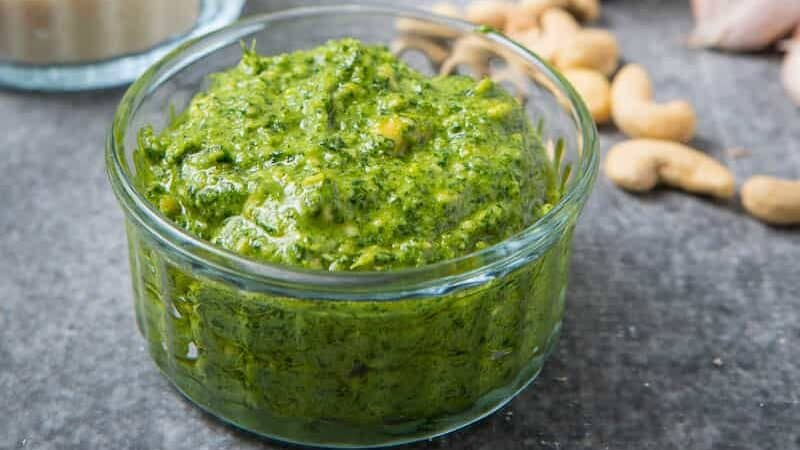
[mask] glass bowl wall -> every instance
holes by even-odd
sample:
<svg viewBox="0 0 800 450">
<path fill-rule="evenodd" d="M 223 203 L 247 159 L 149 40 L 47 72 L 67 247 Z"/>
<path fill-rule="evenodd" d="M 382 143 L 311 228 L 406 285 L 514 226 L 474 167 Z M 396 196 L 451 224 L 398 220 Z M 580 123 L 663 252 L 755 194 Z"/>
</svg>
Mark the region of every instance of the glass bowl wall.
<svg viewBox="0 0 800 450">
<path fill-rule="evenodd" d="M 129 90 L 118 109 L 108 141 L 107 160 L 111 184 L 126 214 L 137 323 L 160 370 L 183 394 L 204 409 L 230 423 L 265 436 L 293 443 L 334 447 L 354 447 L 392 445 L 440 435 L 473 422 L 501 407 L 535 378 L 556 341 L 561 326 L 573 227 L 592 187 L 597 169 L 596 130 L 585 107 L 565 80 L 534 55 L 495 32 L 419 11 L 385 6 L 348 5 L 294 10 L 252 18 L 184 44 L 144 74 Z M 158 131 L 166 125 L 172 111 L 183 111 L 194 94 L 206 88 L 209 74 L 238 64 L 242 44 L 253 43 L 260 54 L 271 55 L 315 47 L 331 39 L 352 37 L 371 43 L 392 46 L 413 66 L 432 75 L 442 63 L 415 49 L 400 49 L 397 39 L 434 26 L 439 33 L 434 40 L 446 49 L 468 39 L 484 48 L 488 73 L 516 91 L 550 148 L 552 161 L 564 178 L 565 194 L 546 216 L 517 235 L 474 254 L 420 268 L 383 272 L 322 272 L 261 263 L 238 256 L 184 233 L 152 207 L 135 188 L 132 158 L 138 129 L 150 123 Z M 454 70 L 469 72 L 477 68 L 456 64 Z"/>
</svg>

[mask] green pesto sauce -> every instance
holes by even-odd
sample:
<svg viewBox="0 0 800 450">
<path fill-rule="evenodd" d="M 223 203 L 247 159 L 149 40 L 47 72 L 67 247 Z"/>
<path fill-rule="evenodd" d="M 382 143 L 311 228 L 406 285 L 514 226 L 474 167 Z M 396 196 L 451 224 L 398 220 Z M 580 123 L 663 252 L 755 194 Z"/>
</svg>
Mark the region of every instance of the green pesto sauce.
<svg viewBox="0 0 800 450">
<path fill-rule="evenodd" d="M 557 199 L 552 166 L 547 160 L 541 140 L 518 101 L 490 80 L 456 76 L 430 78 L 412 69 L 382 47 L 369 46 L 352 39 L 343 39 L 311 50 L 265 58 L 247 50 L 237 68 L 213 75 L 210 87 L 192 99 L 191 104 L 158 135 L 149 126 L 141 131 L 135 158 L 138 182 L 150 200 L 183 229 L 222 247 L 262 261 L 327 270 L 376 270 L 420 266 L 463 255 L 496 243 L 534 223 Z"/>
<path fill-rule="evenodd" d="M 330 270 L 381 270 L 422 265 L 470 253 L 519 232 L 544 214 L 560 193 L 553 164 L 547 159 L 538 131 L 529 122 L 520 103 L 491 81 L 458 77 L 427 78 L 382 49 L 345 38 L 312 50 L 266 58 L 247 51 L 238 67 L 213 75 L 211 85 L 160 133 L 144 127 L 134 156 L 139 186 L 154 205 L 186 231 L 235 252 L 263 261 Z M 562 317 L 571 228 L 537 259 L 484 283 L 437 296 L 390 301 L 326 301 L 255 292 L 204 277 L 203 272 L 177 265 L 132 225 L 129 231 L 138 324 L 160 369 L 188 396 L 208 410 L 250 430 L 298 442 L 371 444 L 394 441 L 403 434 L 443 432 L 487 413 L 525 385 L 537 372 L 554 342 Z"/>
</svg>

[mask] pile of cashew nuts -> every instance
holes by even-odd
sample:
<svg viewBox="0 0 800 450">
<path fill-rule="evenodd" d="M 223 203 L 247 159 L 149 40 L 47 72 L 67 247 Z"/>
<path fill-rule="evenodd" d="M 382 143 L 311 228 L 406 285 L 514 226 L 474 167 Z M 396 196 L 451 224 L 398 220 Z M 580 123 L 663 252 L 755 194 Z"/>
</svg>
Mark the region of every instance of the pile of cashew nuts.
<svg viewBox="0 0 800 450">
<path fill-rule="evenodd" d="M 687 144 L 695 135 L 697 120 L 695 109 L 687 100 L 676 100 L 660 103 L 655 101 L 651 78 L 645 68 L 637 64 L 629 64 L 619 69 L 620 49 L 616 37 L 606 29 L 583 27 L 581 23 L 596 20 L 600 14 L 600 0 L 475 0 L 463 10 L 449 3 L 437 3 L 430 8 L 432 12 L 461 19 L 500 30 L 556 67 L 582 97 L 597 124 L 612 123 L 631 139 L 614 146 L 608 151 L 603 166 L 605 174 L 616 185 L 629 191 L 646 192 L 661 184 L 689 192 L 728 200 L 736 197 L 736 180 L 731 171 L 715 159 Z M 459 37 L 451 29 L 422 21 L 403 19 L 396 24 L 401 36 L 392 43 L 392 49 L 397 55 L 413 48 L 425 53 L 441 74 L 451 74 L 460 66 L 467 66 L 475 77 L 489 77 L 521 86 L 527 76 L 537 77 L 516 65 L 512 56 L 507 54 L 507 67 L 493 73 L 490 61 L 493 51 L 483 39 L 472 36 Z M 788 180 L 765 176 L 753 176 L 742 185 L 740 196 L 744 209 L 759 220 L 776 225 L 800 225 L 800 180 Z"/>
</svg>

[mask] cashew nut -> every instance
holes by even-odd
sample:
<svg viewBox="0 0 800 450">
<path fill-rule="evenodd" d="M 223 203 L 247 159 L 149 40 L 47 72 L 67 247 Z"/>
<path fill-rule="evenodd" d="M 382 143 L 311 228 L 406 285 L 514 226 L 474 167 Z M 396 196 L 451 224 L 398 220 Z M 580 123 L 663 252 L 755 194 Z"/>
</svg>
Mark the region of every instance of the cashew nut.
<svg viewBox="0 0 800 450">
<path fill-rule="evenodd" d="M 486 25 L 498 29 L 504 29 L 507 19 L 511 13 L 511 11 L 516 9 L 515 5 L 510 2 L 502 0 L 477 0 L 468 5 L 466 9 L 466 19 L 471 22 L 482 25 Z"/>
<path fill-rule="evenodd" d="M 544 59 L 552 62 L 559 48 L 574 35 L 580 32 L 580 26 L 571 15 L 562 9 L 558 8 L 550 8 L 543 12 L 540 17 L 540 29 L 533 28 L 513 36 L 516 39 L 523 45 Z"/>
<path fill-rule="evenodd" d="M 567 38 L 558 48 L 554 57 L 554 64 L 561 69 L 572 68 L 584 68 L 595 69 L 606 75 L 611 75 L 616 69 L 619 63 L 619 46 L 616 38 L 609 31 L 600 29 L 583 29 Z"/>
<path fill-rule="evenodd" d="M 440 71 L 440 75 L 448 75 L 454 73 L 458 66 L 465 65 L 471 68 L 475 78 L 482 78 L 488 76 L 490 72 L 490 64 L 489 60 L 492 54 L 488 43 L 480 37 L 473 35 L 468 35 L 456 40 L 453 44 L 450 56 L 443 62 Z"/>
<path fill-rule="evenodd" d="M 630 64 L 621 69 L 613 81 L 611 90 L 612 102 L 612 116 L 615 123 L 625 134 L 633 138 L 648 138 L 674 141 L 686 143 L 693 138 L 696 127 L 696 114 L 691 104 L 685 101 L 673 101 L 662 104 L 655 103 L 653 99 L 652 84 L 647 72 L 640 65 Z"/>
<path fill-rule="evenodd" d="M 597 19 L 600 14 L 600 7 L 599 0 L 523 0 L 520 4 L 520 9 L 533 16 L 537 16 L 549 8 L 556 7 L 565 9 L 571 12 L 578 19 L 584 21 L 592 21 Z"/>
<path fill-rule="evenodd" d="M 448 58 L 449 54 L 448 50 L 444 47 L 429 39 L 420 36 L 410 35 L 401 35 L 392 42 L 390 48 L 393 54 L 399 56 L 410 50 L 418 50 L 426 54 L 433 64 L 438 67 Z"/>
<path fill-rule="evenodd" d="M 650 139 L 635 139 L 618 144 L 610 149 L 604 163 L 604 171 L 611 181 L 622 188 L 633 191 L 642 192 L 651 190 L 659 183 L 679 188 L 689 192 L 708 195 L 729 200 L 735 193 L 735 178 L 729 170 L 714 159 L 699 151 L 675 142 Z"/>
<path fill-rule="evenodd" d="M 430 37 L 447 39 L 457 37 L 459 32 L 448 27 L 431 22 L 427 22 L 422 20 L 406 18 L 397 19 L 396 25 L 396 29 L 402 33 L 407 34 L 412 34 Z M 435 13 L 451 17 L 458 18 L 463 16 L 462 12 L 455 5 L 445 2 L 441 2 L 432 6 L 430 10 Z"/>
<path fill-rule="evenodd" d="M 581 96 L 585 102 L 594 120 L 599 124 L 606 123 L 610 120 L 611 112 L 611 88 L 608 79 L 601 73 L 595 70 L 575 68 L 577 69 L 564 69 L 563 74 Z"/>
<path fill-rule="evenodd" d="M 620 50 L 616 38 L 609 31 L 598 29 L 581 29 L 579 24 L 572 15 L 560 8 L 550 8 L 541 13 L 540 20 L 540 29 L 533 28 L 520 32 L 512 33 L 512 37 L 545 59 L 553 63 L 561 69 L 574 68 L 583 68 L 594 69 L 606 75 L 610 75 L 618 67 Z"/>
<path fill-rule="evenodd" d="M 741 200 L 746 211 L 753 216 L 767 223 L 778 225 L 785 225 L 800 224 L 800 180 L 788 180 L 765 176 L 755 176 L 748 179 L 741 188 Z"/>
</svg>

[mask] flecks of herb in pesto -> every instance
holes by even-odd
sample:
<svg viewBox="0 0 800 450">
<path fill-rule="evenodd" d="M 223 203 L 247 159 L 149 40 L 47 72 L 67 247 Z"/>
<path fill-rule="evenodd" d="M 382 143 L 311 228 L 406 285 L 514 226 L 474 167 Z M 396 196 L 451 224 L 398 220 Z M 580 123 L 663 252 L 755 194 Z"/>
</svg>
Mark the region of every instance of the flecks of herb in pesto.
<svg viewBox="0 0 800 450">
<path fill-rule="evenodd" d="M 499 242 L 535 222 L 557 199 L 560 189 L 538 133 L 517 100 L 492 81 L 456 76 L 429 78 L 399 61 L 386 48 L 370 46 L 345 38 L 308 51 L 265 57 L 246 49 L 238 67 L 213 75 L 210 88 L 199 94 L 160 134 L 147 127 L 141 130 L 135 158 L 139 186 L 163 213 L 189 232 L 232 251 L 264 261 L 331 270 L 379 270 L 422 265 L 460 256 Z"/>
</svg>

